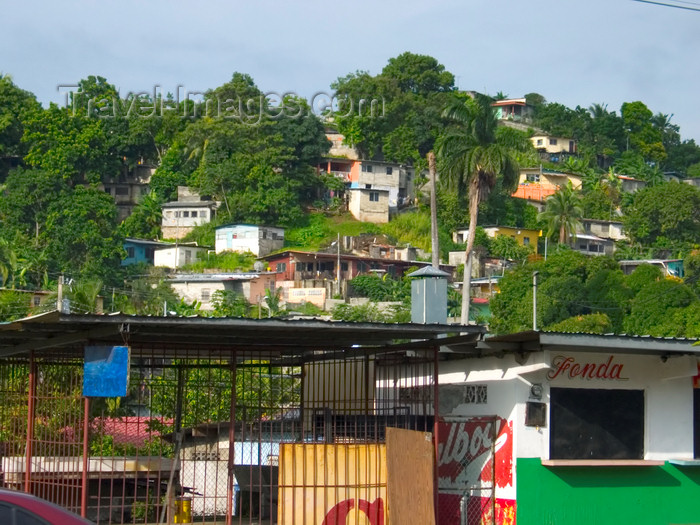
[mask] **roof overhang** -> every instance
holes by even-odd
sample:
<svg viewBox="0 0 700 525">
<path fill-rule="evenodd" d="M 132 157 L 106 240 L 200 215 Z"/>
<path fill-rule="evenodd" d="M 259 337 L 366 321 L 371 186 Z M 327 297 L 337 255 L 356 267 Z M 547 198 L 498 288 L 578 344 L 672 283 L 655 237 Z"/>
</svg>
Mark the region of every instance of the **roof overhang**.
<svg viewBox="0 0 700 525">
<path fill-rule="evenodd" d="M 646 336 L 635 336 L 608 334 L 604 335 L 552 332 L 527 331 L 518 333 L 499 336 L 488 337 L 478 343 L 479 355 L 489 355 L 507 353 L 514 353 L 518 354 L 551 350 L 594 353 L 603 352 L 609 352 L 617 354 L 670 356 L 670 355 L 695 355 L 700 356 L 700 341 L 695 339 L 661 338 Z"/>
<path fill-rule="evenodd" d="M 0 358 L 27 355 L 31 352 L 41 356 L 66 355 L 82 356 L 84 345 L 129 345 L 133 356 L 162 357 L 190 357 L 218 355 L 222 359 L 233 356 L 236 351 L 254 352 L 269 357 L 303 362 L 323 358 L 338 358 L 408 351 L 434 350 L 446 342 L 474 347 L 485 331 L 481 326 L 364 323 L 304 320 L 176 317 L 149 317 L 121 315 L 69 315 L 54 312 L 0 325 Z"/>
</svg>

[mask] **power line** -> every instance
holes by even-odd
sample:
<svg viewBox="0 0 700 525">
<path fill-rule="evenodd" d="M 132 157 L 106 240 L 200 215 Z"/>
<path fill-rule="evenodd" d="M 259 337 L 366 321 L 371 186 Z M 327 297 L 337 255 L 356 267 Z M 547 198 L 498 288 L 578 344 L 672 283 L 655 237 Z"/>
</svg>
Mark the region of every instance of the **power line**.
<svg viewBox="0 0 700 525">
<path fill-rule="evenodd" d="M 696 7 L 690 7 L 661 2 L 654 1 L 650 0 L 632 0 L 636 2 L 651 4 L 661 6 L 693 11 L 700 12 L 700 8 Z M 683 2 L 685 3 L 698 6 L 700 4 L 688 2 Z"/>
</svg>

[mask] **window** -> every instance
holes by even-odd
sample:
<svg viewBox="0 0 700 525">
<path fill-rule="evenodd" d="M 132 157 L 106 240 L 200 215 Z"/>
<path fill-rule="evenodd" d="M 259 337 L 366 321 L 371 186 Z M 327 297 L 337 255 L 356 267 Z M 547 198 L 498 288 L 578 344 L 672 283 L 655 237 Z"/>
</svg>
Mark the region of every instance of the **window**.
<svg viewBox="0 0 700 525">
<path fill-rule="evenodd" d="M 182 212 L 182 217 L 189 217 L 189 213 L 191 213 L 187 210 Z"/>
<path fill-rule="evenodd" d="M 557 139 L 551 138 L 549 140 L 549 145 L 555 146 L 556 144 L 557 146 Z"/>
<path fill-rule="evenodd" d="M 210 289 L 204 288 L 202 289 L 201 290 L 201 301 L 209 301 L 211 297 L 211 294 Z"/>
<path fill-rule="evenodd" d="M 341 262 L 341 269 L 343 272 L 347 272 L 348 270 L 348 263 L 346 262 Z"/>
<path fill-rule="evenodd" d="M 276 271 L 279 272 L 285 272 L 286 270 L 286 263 L 279 263 L 277 264 L 276 265 Z"/>
<path fill-rule="evenodd" d="M 123 196 L 125 195 L 129 195 L 129 188 L 127 187 L 117 187 L 114 194 Z"/>
<path fill-rule="evenodd" d="M 372 202 L 378 202 L 379 200 L 379 192 L 374 191 L 370 191 L 372 192 L 369 192 L 369 200 Z"/>
<path fill-rule="evenodd" d="M 38 296 L 34 296 L 33 299 L 33 306 L 35 306 L 36 307 L 41 305 L 41 298 Z"/>
<path fill-rule="evenodd" d="M 487 385 L 467 385 L 465 395 L 465 403 L 474 404 L 487 404 Z"/>
<path fill-rule="evenodd" d="M 181 212 L 179 211 L 175 211 L 174 213 L 176 218 L 180 218 L 181 216 Z"/>
<path fill-rule="evenodd" d="M 523 237 L 523 244 L 524 246 L 528 246 L 530 243 L 530 238 L 528 237 Z"/>
<path fill-rule="evenodd" d="M 644 390 L 589 389 L 551 388 L 550 393 L 551 404 L 550 409 L 550 459 L 643 459 L 644 427 Z"/>
<path fill-rule="evenodd" d="M 202 210 L 200 214 L 200 217 L 204 219 L 208 218 L 207 217 L 207 210 Z"/>
<path fill-rule="evenodd" d="M 192 211 L 191 213 L 191 217 L 196 218 L 198 216 L 198 212 L 196 211 Z"/>
<path fill-rule="evenodd" d="M 363 162 L 362 167 L 362 171 L 365 172 L 369 173 L 373 172 L 373 166 L 369 164 L 364 164 Z"/>
<path fill-rule="evenodd" d="M 538 174 L 527 174 L 527 181 L 532 182 L 540 182 L 540 175 Z"/>
<path fill-rule="evenodd" d="M 386 174 L 388 175 L 392 175 L 393 173 L 393 168 L 391 166 L 387 166 L 386 169 Z"/>
<path fill-rule="evenodd" d="M 537 146 L 543 146 L 543 139 L 537 139 Z"/>
<path fill-rule="evenodd" d="M 187 264 L 191 263 L 192 259 L 192 251 L 190 250 L 185 250 L 185 264 Z"/>
<path fill-rule="evenodd" d="M 135 254 L 135 250 L 134 247 L 128 247 L 126 248 L 127 258 L 134 258 Z"/>
<path fill-rule="evenodd" d="M 371 189 L 372 185 L 370 184 L 365 184 L 365 189 Z"/>
<path fill-rule="evenodd" d="M 22 509 L 16 508 L 15 511 L 15 525 L 47 525 L 47 522 L 34 514 Z"/>
<path fill-rule="evenodd" d="M 610 225 L 608 224 L 602 224 L 601 227 L 601 232 L 605 234 L 609 234 L 610 229 Z"/>
</svg>

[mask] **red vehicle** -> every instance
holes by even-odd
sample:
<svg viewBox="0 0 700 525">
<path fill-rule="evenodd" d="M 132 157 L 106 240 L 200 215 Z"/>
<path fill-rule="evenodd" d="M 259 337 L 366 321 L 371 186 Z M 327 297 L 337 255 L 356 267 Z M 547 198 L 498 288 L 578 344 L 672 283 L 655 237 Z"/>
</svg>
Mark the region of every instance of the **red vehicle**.
<svg viewBox="0 0 700 525">
<path fill-rule="evenodd" d="M 17 491 L 5 489 L 0 489 L 0 524 L 5 525 L 95 525 L 89 521 L 52 503 L 29 494 Z"/>
</svg>

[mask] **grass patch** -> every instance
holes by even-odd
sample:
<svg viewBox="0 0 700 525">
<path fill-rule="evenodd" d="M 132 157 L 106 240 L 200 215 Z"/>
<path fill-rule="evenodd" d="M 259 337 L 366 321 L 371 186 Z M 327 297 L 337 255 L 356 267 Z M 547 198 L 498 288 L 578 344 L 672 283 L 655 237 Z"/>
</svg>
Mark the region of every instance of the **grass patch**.
<svg viewBox="0 0 700 525">
<path fill-rule="evenodd" d="M 336 215 L 328 217 L 321 213 L 311 213 L 306 218 L 306 223 L 299 227 L 287 229 L 285 233 L 285 249 L 292 249 L 308 251 L 315 251 L 327 246 L 337 239 L 338 233 L 342 236 L 355 236 L 365 233 L 380 234 L 381 230 L 380 226 L 372 223 L 362 222 L 356 220 L 348 213 L 341 215 Z"/>
<path fill-rule="evenodd" d="M 187 271 L 200 272 L 213 269 L 232 272 L 237 271 L 245 272 L 253 270 L 253 266 L 255 261 L 255 256 L 251 253 L 223 252 L 219 254 L 211 253 L 193 263 L 183 266 L 182 269 Z"/>
</svg>

